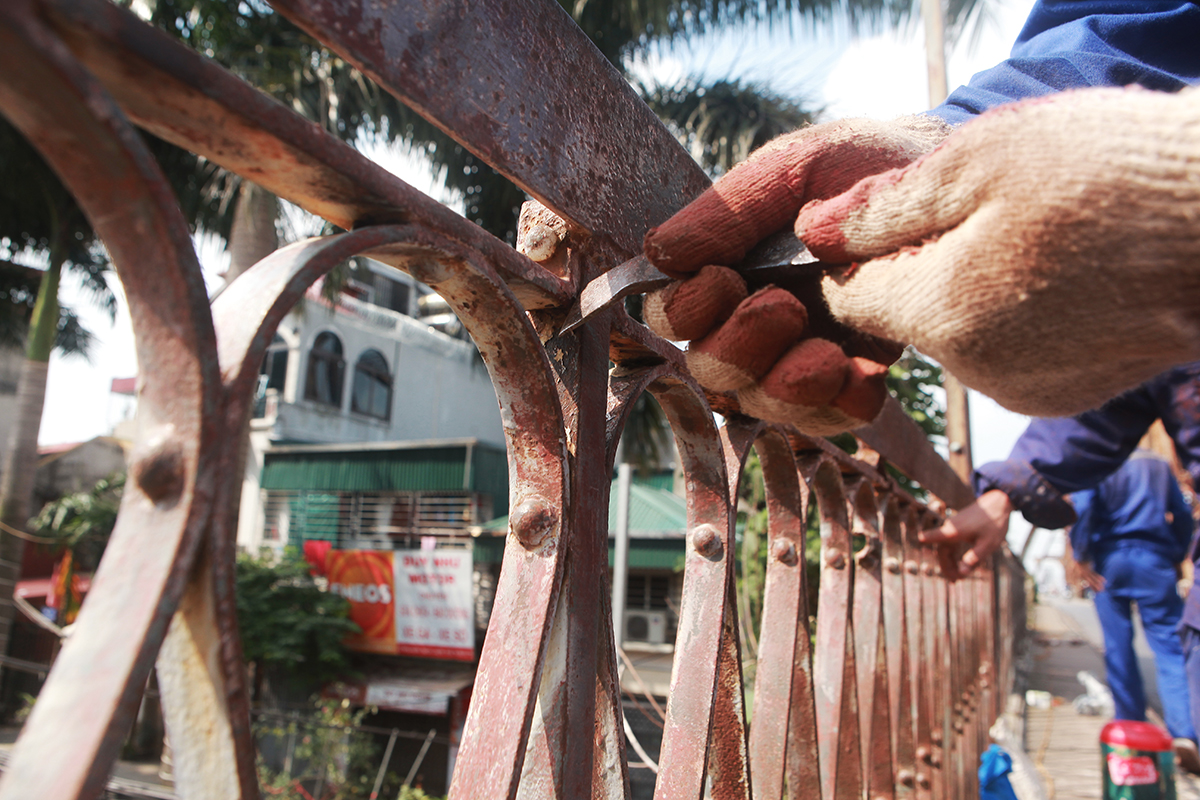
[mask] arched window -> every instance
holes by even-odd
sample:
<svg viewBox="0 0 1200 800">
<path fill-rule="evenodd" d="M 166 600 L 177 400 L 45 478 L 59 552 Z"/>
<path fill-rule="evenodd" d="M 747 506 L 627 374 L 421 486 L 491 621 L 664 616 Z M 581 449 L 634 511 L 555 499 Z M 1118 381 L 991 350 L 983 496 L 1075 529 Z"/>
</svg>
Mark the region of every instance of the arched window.
<svg viewBox="0 0 1200 800">
<path fill-rule="evenodd" d="M 261 364 L 259 381 L 261 390 L 272 389 L 282 392 L 285 386 L 287 371 L 289 351 L 287 343 L 279 334 L 275 334 Z"/>
<path fill-rule="evenodd" d="M 345 364 L 342 344 L 334 333 L 326 332 L 318 336 L 309 355 L 308 369 L 306 379 L 305 398 L 319 403 L 340 408 L 341 402 Z"/>
<path fill-rule="evenodd" d="M 352 411 L 386 420 L 390 417 L 392 381 L 385 358 L 379 351 L 372 349 L 364 352 L 355 365 L 351 405 Z"/>
</svg>

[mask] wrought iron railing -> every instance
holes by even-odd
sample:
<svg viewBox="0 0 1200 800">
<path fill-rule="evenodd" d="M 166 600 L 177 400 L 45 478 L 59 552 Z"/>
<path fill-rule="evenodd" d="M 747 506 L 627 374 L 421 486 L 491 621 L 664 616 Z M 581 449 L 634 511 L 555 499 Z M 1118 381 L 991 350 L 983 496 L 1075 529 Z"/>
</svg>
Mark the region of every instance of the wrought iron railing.
<svg viewBox="0 0 1200 800">
<path fill-rule="evenodd" d="M 642 234 L 704 189 L 709 180 L 555 3 L 547 0 L 274 0 L 277 9 L 538 198 L 524 221 L 568 234 L 545 267 L 496 240 L 222 69 L 103 0 L 10 0 L 0 5 L 0 109 L 45 155 L 77 198 L 110 251 L 129 300 L 139 356 L 141 428 L 118 525 L 73 634 L 59 656 L 0 782 L 0 798 L 94 798 L 103 787 L 151 667 L 157 661 L 179 794 L 190 799 L 258 796 L 246 684 L 235 622 L 232 571 L 241 464 L 237 451 L 259 367 L 280 318 L 321 274 L 351 255 L 364 254 L 407 271 L 445 297 L 480 347 L 500 399 L 510 454 L 510 534 L 451 793 L 455 797 L 625 797 L 627 764 L 605 576 L 608 490 L 617 440 L 636 397 L 649 390 L 670 419 L 687 479 L 689 536 L 673 678 L 659 762 L 657 797 L 970 798 L 978 752 L 1011 682 L 1021 570 L 1008 555 L 963 582 L 947 583 L 915 535 L 939 515 L 901 491 L 875 458 L 852 459 L 824 441 L 741 417 L 729 397 L 708 395 L 688 376 L 679 351 L 615 308 L 567 337 L 554 332 L 583 284 L 639 251 Z M 133 124 L 229 168 L 350 232 L 286 246 L 234 281 L 210 306 L 184 219 Z M 763 461 L 770 516 L 769 561 L 751 727 L 746 725 L 735 608 L 732 534 L 739 467 L 753 446 Z M 970 503 L 971 495 L 894 404 L 859 438 L 952 509 Z M 810 503 L 819 509 L 823 537 L 815 637 L 806 606 L 803 532 Z"/>
</svg>

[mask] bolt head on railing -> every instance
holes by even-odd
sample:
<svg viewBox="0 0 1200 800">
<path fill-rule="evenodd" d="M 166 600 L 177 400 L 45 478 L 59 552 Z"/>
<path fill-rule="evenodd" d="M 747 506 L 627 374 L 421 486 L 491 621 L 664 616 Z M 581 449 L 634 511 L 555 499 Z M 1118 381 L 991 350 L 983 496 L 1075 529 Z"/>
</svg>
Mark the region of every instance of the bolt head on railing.
<svg viewBox="0 0 1200 800">
<path fill-rule="evenodd" d="M 518 250 L 532 260 L 536 262 L 543 262 L 548 260 L 554 255 L 561 240 L 557 232 L 548 226 L 535 223 L 525 235 L 520 243 Z"/>
<path fill-rule="evenodd" d="M 844 554 L 836 550 L 830 550 L 825 555 L 825 564 L 831 568 L 839 570 L 845 568 L 847 562 Z"/>
<path fill-rule="evenodd" d="M 184 487 L 185 463 L 182 445 L 173 432 L 151 437 L 135 451 L 131 459 L 132 465 L 131 470 L 138 488 L 155 504 L 168 504 L 177 500 Z"/>
<path fill-rule="evenodd" d="M 915 561 L 911 560 L 907 560 L 905 563 L 905 568 L 908 573 L 913 575 L 917 575 L 920 569 L 920 565 Z"/>
<path fill-rule="evenodd" d="M 914 786 L 916 778 L 912 770 L 902 769 L 897 772 L 897 780 L 900 785 L 908 787 Z"/>
<path fill-rule="evenodd" d="M 931 788 L 931 781 L 929 775 L 926 773 L 918 773 L 917 778 L 917 785 L 922 789 L 927 789 Z"/>
<path fill-rule="evenodd" d="M 890 574 L 900 574 L 901 570 L 901 564 L 898 558 L 892 557 L 887 557 L 884 561 L 884 567 Z"/>
<path fill-rule="evenodd" d="M 797 552 L 794 544 L 786 539 L 778 538 L 772 545 L 771 550 L 771 554 L 774 559 L 788 566 L 795 566 L 798 562 Z"/>
<path fill-rule="evenodd" d="M 706 558 L 714 558 L 720 555 L 722 551 L 722 543 L 720 533 L 715 526 L 706 523 L 698 526 L 692 531 L 691 538 L 693 547 L 698 554 Z"/>
<path fill-rule="evenodd" d="M 930 763 L 932 754 L 930 748 L 923 746 L 919 746 L 916 751 L 916 757 L 919 763 Z"/>
<path fill-rule="evenodd" d="M 558 516 L 552 505 L 543 497 L 537 495 L 523 501 L 510 514 L 510 526 L 514 535 L 522 545 L 528 549 L 533 549 L 542 545 L 558 524 Z"/>
<path fill-rule="evenodd" d="M 934 567 L 930 564 L 923 564 L 922 567 L 922 571 L 925 576 L 932 576 L 934 573 Z"/>
</svg>

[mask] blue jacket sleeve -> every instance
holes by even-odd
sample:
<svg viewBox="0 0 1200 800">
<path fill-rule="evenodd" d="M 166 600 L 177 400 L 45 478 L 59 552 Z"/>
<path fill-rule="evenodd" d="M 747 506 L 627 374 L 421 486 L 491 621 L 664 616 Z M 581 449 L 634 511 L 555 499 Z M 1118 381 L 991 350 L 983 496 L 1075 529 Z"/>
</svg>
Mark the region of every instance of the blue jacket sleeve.
<svg viewBox="0 0 1200 800">
<path fill-rule="evenodd" d="M 1142 436 L 1159 415 L 1159 403 L 1149 383 L 1118 397 L 1098 409 L 1070 418 L 1034 419 L 1018 440 L 1008 460 L 983 465 L 974 473 L 977 494 L 996 488 L 1006 491 L 1015 506 L 1032 524 L 1049 529 L 1061 528 L 1075 521 L 1076 513 L 1064 495 L 1094 486 L 1118 468 L 1135 448 Z"/>
<path fill-rule="evenodd" d="M 1074 559 L 1080 562 L 1090 562 L 1091 539 L 1095 524 L 1095 490 L 1085 490 L 1071 495 L 1069 502 L 1073 507 L 1078 519 L 1071 527 L 1069 536 Z"/>
<path fill-rule="evenodd" d="M 954 91 L 944 104 L 930 112 L 952 124 L 960 124 L 992 107 L 1020 99 L 1046 95 L 1068 89 L 1095 86 L 1122 86 L 1136 84 L 1155 90 L 1175 91 L 1200 79 L 1200 7 L 1196 3 L 1135 0 L 1037 0 L 1008 60 L 971 78 L 969 84 Z"/>
</svg>

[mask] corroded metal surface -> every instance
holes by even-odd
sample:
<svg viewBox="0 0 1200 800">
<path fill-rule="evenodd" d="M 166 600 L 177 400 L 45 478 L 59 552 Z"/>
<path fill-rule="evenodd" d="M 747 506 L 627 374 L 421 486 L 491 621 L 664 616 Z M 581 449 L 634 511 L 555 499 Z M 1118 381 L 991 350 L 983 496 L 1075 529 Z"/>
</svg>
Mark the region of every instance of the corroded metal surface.
<svg viewBox="0 0 1200 800">
<path fill-rule="evenodd" d="M 665 218 L 707 185 L 707 179 L 555 3 L 527 0 L 397 2 L 278 0 L 279 9 L 541 200 L 527 223 L 572 233 L 551 262 L 537 264 L 458 217 L 245 83 L 103 0 L 14 0 L 0 7 L 0 111 L 37 145 L 74 192 L 109 248 L 131 304 L 138 347 L 142 428 L 117 529 L 71 640 L 63 650 L 0 784 L 0 798 L 87 798 L 102 788 L 151 665 L 158 659 L 181 796 L 254 799 L 259 791 L 232 588 L 240 446 L 253 380 L 277 324 L 314 281 L 349 255 L 364 254 L 407 271 L 446 298 L 473 337 L 496 387 L 509 448 L 511 514 L 502 570 L 451 790 L 453 798 L 623 798 L 630 791 L 606 570 L 608 493 L 618 442 L 637 397 L 649 391 L 666 413 L 677 443 L 689 511 L 682 598 L 656 790 L 659 800 L 703 797 L 954 800 L 976 796 L 976 762 L 1014 681 L 1014 631 L 1023 626 L 1023 576 L 1010 554 L 958 584 L 948 584 L 917 534 L 941 519 L 888 476 L 889 463 L 919 482 L 943 507 L 962 508 L 973 496 L 894 403 L 860 437 L 859 459 L 818 438 L 741 416 L 733 398 L 704 392 L 688 375 L 681 352 L 613 306 L 562 336 L 561 320 L 587 282 L 636 252 L 646 227 Z M 132 125 L 137 125 L 243 175 L 351 232 L 292 244 L 247 270 L 209 306 L 183 218 Z M 768 513 L 766 576 L 756 664 L 745 662 L 737 608 L 736 512 L 742 469 L 753 450 L 761 460 Z M 820 537 L 818 606 L 812 609 L 806 559 Z M 744 707 L 753 675 L 753 714 Z"/>
</svg>

